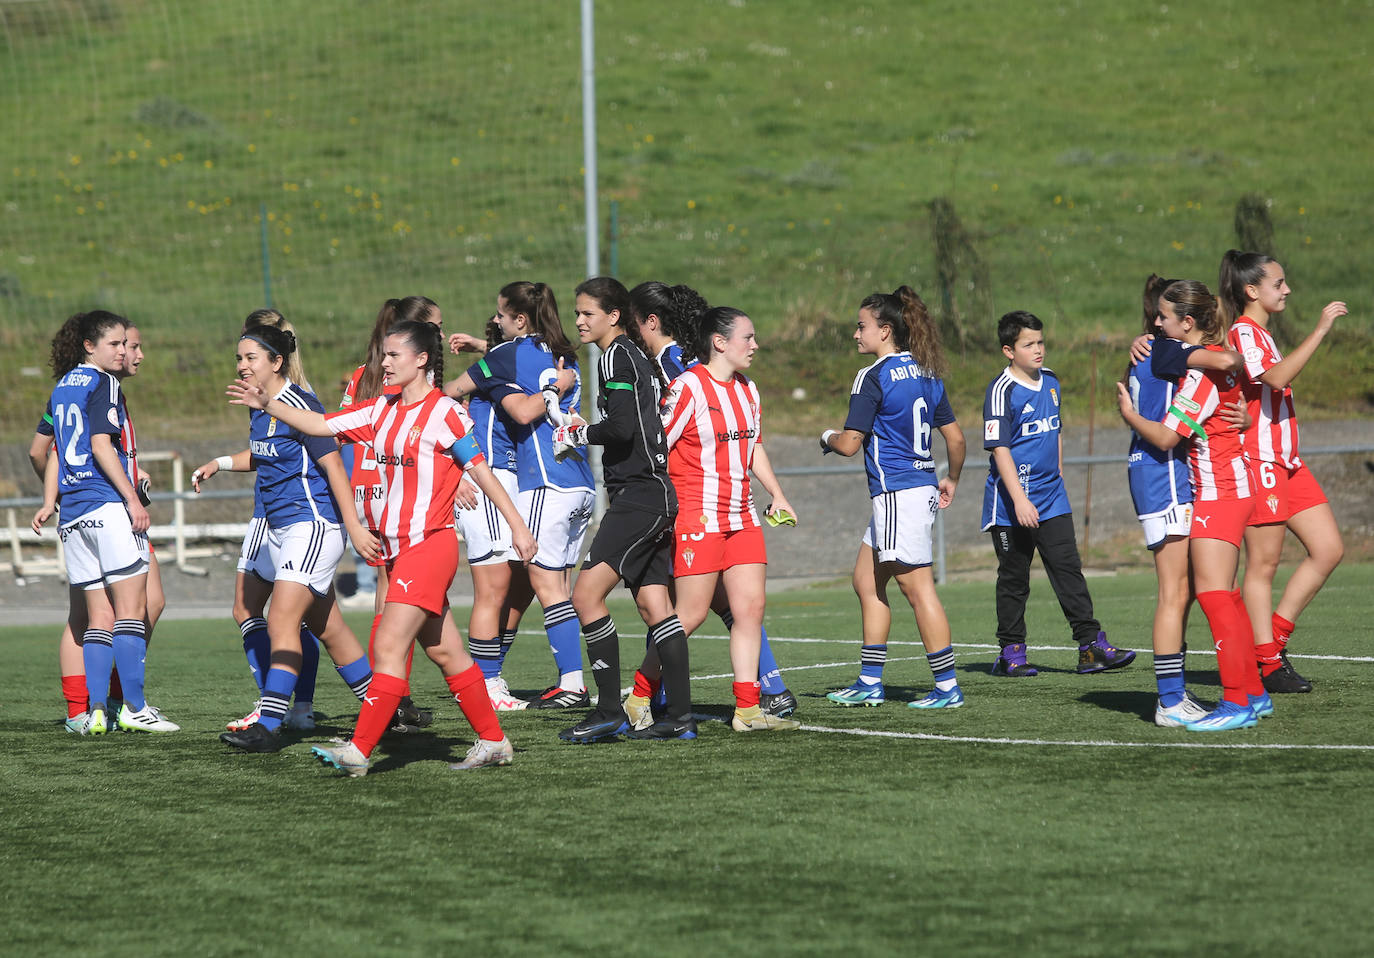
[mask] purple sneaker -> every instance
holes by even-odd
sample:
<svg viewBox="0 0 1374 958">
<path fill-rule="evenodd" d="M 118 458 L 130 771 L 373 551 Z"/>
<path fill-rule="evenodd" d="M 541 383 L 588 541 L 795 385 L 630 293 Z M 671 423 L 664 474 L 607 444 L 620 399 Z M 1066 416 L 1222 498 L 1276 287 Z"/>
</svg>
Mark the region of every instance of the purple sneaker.
<svg viewBox="0 0 1374 958">
<path fill-rule="evenodd" d="M 1014 643 L 1003 647 L 994 663 L 992 670 L 992 675 L 1005 675 L 1011 677 L 1030 677 L 1038 675 L 1038 670 L 1027 662 L 1027 647 L 1025 643 Z"/>
<path fill-rule="evenodd" d="M 1077 668 L 1078 674 L 1088 674 L 1125 667 L 1135 660 L 1136 654 L 1133 650 L 1117 649 L 1107 642 L 1105 632 L 1099 630 L 1094 641 L 1079 646 L 1079 660 Z"/>
</svg>

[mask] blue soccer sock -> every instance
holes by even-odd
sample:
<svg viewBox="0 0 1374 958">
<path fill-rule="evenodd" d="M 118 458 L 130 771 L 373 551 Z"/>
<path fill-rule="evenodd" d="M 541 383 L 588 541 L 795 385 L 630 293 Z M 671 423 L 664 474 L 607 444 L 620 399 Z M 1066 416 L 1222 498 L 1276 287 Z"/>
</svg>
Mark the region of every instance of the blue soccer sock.
<svg viewBox="0 0 1374 958">
<path fill-rule="evenodd" d="M 887 656 L 887 643 L 875 645 L 861 645 L 861 670 L 859 679 L 863 684 L 872 685 L 881 684 Z"/>
<path fill-rule="evenodd" d="M 82 653 L 90 706 L 105 706 L 108 698 L 111 672 L 114 660 L 111 632 L 99 629 L 87 629 L 82 638 Z"/>
<path fill-rule="evenodd" d="M 467 646 L 470 656 L 479 667 L 485 679 L 493 679 L 500 676 L 502 659 L 500 637 L 481 639 L 469 635 Z"/>
<path fill-rule="evenodd" d="M 1184 653 L 1156 654 L 1154 658 L 1154 667 L 1160 704 L 1167 708 L 1177 704 L 1183 700 L 1185 688 L 1184 669 Z"/>
<path fill-rule="evenodd" d="M 502 631 L 500 637 L 500 647 L 498 663 L 498 673 L 504 666 L 504 661 L 514 642 L 518 632 L 518 628 L 511 628 Z"/>
<path fill-rule="evenodd" d="M 297 703 L 313 703 L 316 686 L 320 653 L 318 640 L 306 626 L 302 625 L 300 632 L 302 651 L 302 663 L 295 689 L 295 699 Z"/>
<path fill-rule="evenodd" d="M 944 692 L 950 691 L 958 686 L 957 678 L 955 670 L 955 656 L 951 645 L 942 650 L 927 654 L 927 658 L 935 680 L 937 690 Z"/>
<path fill-rule="evenodd" d="M 144 694 L 146 644 L 146 631 L 144 622 L 140 619 L 119 619 L 114 624 L 112 639 L 112 652 L 123 690 L 124 700 L 131 712 L 141 711 L 146 705 Z"/>
<path fill-rule="evenodd" d="M 249 667 L 259 691 L 263 691 L 264 679 L 269 667 L 270 659 L 270 640 L 265 619 L 258 617 L 250 617 L 239 624 L 243 639 L 243 646 Z"/>
<path fill-rule="evenodd" d="M 282 668 L 274 667 L 268 671 L 264 685 L 259 712 L 259 721 L 266 729 L 275 730 L 281 726 L 297 681 L 296 675 Z"/>
<path fill-rule="evenodd" d="M 373 673 L 367 656 L 363 655 L 354 662 L 336 666 L 336 670 L 358 699 L 362 701 L 370 686 Z"/>
<path fill-rule="evenodd" d="M 544 610 L 544 625 L 560 678 L 575 673 L 577 677 L 577 687 L 574 691 L 580 690 L 583 686 L 581 675 L 583 666 L 579 622 L 570 600 L 557 603 Z"/>
</svg>

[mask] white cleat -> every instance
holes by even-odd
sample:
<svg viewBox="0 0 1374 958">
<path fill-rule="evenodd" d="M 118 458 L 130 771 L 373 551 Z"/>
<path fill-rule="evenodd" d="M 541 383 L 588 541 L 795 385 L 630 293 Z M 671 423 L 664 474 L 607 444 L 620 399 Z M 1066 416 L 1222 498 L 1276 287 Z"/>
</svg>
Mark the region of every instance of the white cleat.
<svg viewBox="0 0 1374 958">
<path fill-rule="evenodd" d="M 253 709 L 243 718 L 232 720 L 226 724 L 225 728 L 229 731 L 242 731 L 255 724 L 260 720 L 260 715 L 261 699 L 254 703 Z"/>
<path fill-rule="evenodd" d="M 1167 708 L 1157 703 L 1157 707 L 1155 715 L 1155 724 L 1161 728 L 1184 727 L 1207 716 L 1209 712 L 1193 698 L 1190 693 L 1185 692 L 1182 700 L 1174 705 Z"/>
<path fill-rule="evenodd" d="M 516 697 L 510 690 L 503 676 L 497 676 L 485 680 L 487 690 L 493 709 L 498 712 L 507 712 L 524 710 L 529 705 L 528 701 Z"/>
<path fill-rule="evenodd" d="M 351 740 L 336 739 L 331 740 L 334 744 L 327 746 L 314 746 L 311 751 L 323 764 L 341 770 L 349 777 L 364 777 L 370 768 L 370 761 Z"/>
<path fill-rule="evenodd" d="M 84 711 L 78 715 L 69 717 L 64 720 L 64 726 L 67 732 L 75 734 L 84 735 L 88 732 L 86 728 L 89 716 L 87 712 Z"/>
<path fill-rule="evenodd" d="M 450 770 L 467 770 L 490 766 L 509 765 L 513 759 L 513 746 L 506 736 L 499 741 L 490 741 L 479 738 L 466 754 L 464 761 L 449 765 Z"/>
<path fill-rule="evenodd" d="M 117 719 L 117 726 L 124 731 L 135 731 L 153 733 L 167 733 L 180 731 L 180 726 L 164 718 L 156 708 L 145 703 L 145 707 L 138 711 L 131 711 L 126 703 L 122 706 Z"/>
</svg>

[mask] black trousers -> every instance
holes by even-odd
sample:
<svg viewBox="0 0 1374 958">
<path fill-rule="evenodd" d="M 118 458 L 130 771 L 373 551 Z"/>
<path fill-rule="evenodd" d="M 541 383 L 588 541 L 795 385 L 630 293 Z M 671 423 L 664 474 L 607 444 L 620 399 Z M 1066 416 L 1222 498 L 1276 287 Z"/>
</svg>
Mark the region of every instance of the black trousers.
<svg viewBox="0 0 1374 958">
<path fill-rule="evenodd" d="M 998 558 L 998 574 L 996 587 L 997 638 L 1000 646 L 1026 642 L 1025 607 L 1030 593 L 1029 578 L 1032 557 L 1037 550 L 1076 641 L 1081 645 L 1094 640 L 1101 626 L 1094 616 L 1092 602 L 1082 571 L 1071 513 L 1042 521 L 1036 529 L 1019 526 L 995 526 L 990 529 L 993 544 Z"/>
</svg>

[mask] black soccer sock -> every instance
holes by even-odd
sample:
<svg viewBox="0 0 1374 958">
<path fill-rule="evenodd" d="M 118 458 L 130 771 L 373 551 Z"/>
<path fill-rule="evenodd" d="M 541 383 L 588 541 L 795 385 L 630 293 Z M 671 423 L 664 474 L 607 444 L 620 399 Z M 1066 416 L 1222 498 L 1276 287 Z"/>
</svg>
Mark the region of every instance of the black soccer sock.
<svg viewBox="0 0 1374 958">
<path fill-rule="evenodd" d="M 618 635 L 612 617 L 606 616 L 585 625 L 582 629 L 586 644 L 587 655 L 598 694 L 597 712 L 607 715 L 614 715 L 620 711 L 620 676 Z"/>
<path fill-rule="evenodd" d="M 682 722 L 691 718 L 692 712 L 687 637 L 677 616 L 673 615 L 649 628 L 662 663 L 662 684 L 667 696 L 668 715 L 671 720 Z"/>
</svg>

